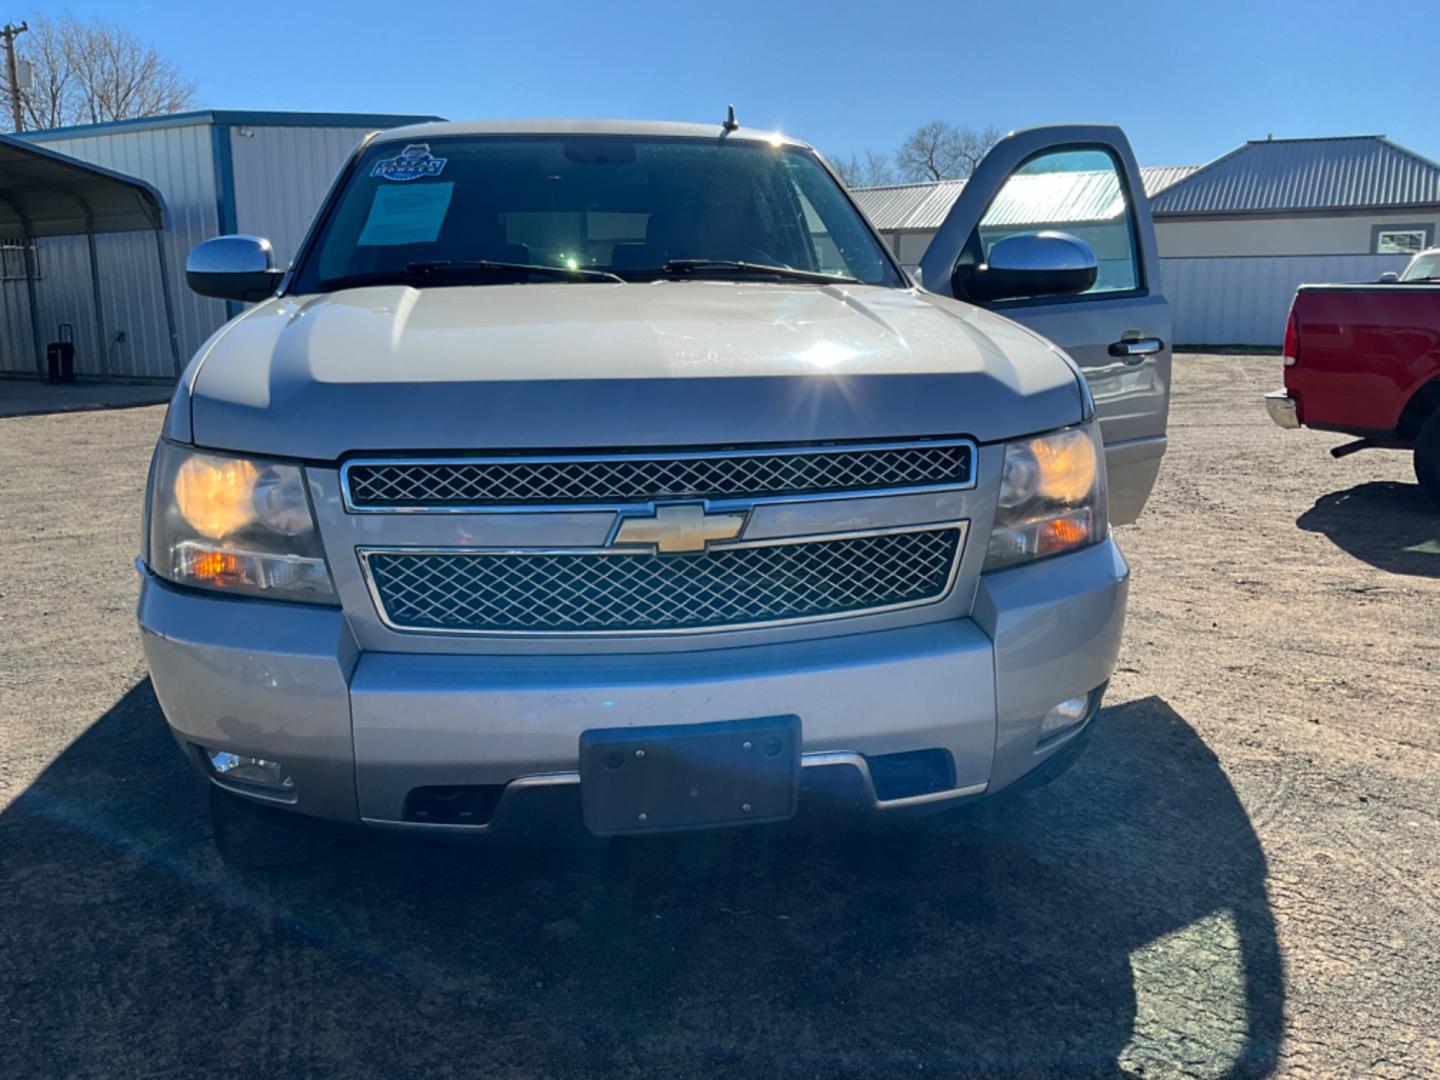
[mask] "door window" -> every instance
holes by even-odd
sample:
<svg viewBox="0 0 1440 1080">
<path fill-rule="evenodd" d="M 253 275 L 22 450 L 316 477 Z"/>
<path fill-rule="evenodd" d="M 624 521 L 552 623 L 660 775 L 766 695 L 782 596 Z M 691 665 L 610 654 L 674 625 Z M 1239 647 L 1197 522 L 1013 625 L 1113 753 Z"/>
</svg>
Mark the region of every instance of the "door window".
<svg viewBox="0 0 1440 1080">
<path fill-rule="evenodd" d="M 1139 288 L 1139 274 L 1131 203 L 1117 163 L 1107 151 L 1095 149 L 1066 149 L 1042 154 L 1025 163 L 1008 178 L 978 224 L 975 242 L 983 260 L 987 262 L 991 246 L 998 240 L 1012 235 L 1050 230 L 1062 231 L 1083 239 L 1094 252 L 1098 265 L 1098 277 L 1086 294 L 1127 291 Z"/>
</svg>

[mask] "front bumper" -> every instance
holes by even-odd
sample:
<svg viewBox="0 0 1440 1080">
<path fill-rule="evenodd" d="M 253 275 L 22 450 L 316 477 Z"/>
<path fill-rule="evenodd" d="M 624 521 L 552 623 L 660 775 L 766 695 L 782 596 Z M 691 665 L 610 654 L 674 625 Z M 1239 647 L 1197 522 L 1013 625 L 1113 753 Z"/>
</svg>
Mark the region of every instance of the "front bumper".
<svg viewBox="0 0 1440 1080">
<path fill-rule="evenodd" d="M 1266 394 L 1264 400 L 1268 415 L 1273 422 L 1280 427 L 1289 430 L 1297 429 L 1302 426 L 1299 418 L 1297 404 L 1284 388 Z"/>
<path fill-rule="evenodd" d="M 823 639 L 689 652 L 534 655 L 384 653 L 360 650 L 341 610 L 214 597 L 176 589 L 145 573 L 138 617 L 155 689 L 172 730 L 192 762 L 210 776 L 201 747 L 281 761 L 295 781 L 281 801 L 316 817 L 416 830 L 541 836 L 578 817 L 578 739 L 588 729 L 797 715 L 802 723 L 804 779 L 839 778 L 857 802 L 882 811 L 961 800 L 1000 791 L 1061 751 L 1084 726 L 1041 742 L 1042 718 L 1059 701 L 1090 694 L 1094 703 L 1114 667 L 1123 627 L 1129 570 L 1112 539 L 1091 549 L 980 578 L 971 617 Z M 406 796 L 415 788 L 450 784 L 504 788 L 492 815 L 482 824 L 444 825 L 405 820 Z M 869 766 L 876 756 L 942 750 L 953 764 L 953 782 L 924 794 L 880 797 Z"/>
</svg>

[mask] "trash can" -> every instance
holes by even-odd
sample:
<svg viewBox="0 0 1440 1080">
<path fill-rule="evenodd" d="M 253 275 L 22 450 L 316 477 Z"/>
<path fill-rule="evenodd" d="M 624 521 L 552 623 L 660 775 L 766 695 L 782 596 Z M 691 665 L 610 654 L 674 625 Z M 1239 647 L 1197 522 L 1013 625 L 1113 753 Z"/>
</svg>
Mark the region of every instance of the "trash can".
<svg viewBox="0 0 1440 1080">
<path fill-rule="evenodd" d="M 60 324 L 57 330 L 57 340 L 48 344 L 46 349 L 48 376 L 48 381 L 52 383 L 71 383 L 75 381 L 73 330 L 72 324 Z"/>
</svg>

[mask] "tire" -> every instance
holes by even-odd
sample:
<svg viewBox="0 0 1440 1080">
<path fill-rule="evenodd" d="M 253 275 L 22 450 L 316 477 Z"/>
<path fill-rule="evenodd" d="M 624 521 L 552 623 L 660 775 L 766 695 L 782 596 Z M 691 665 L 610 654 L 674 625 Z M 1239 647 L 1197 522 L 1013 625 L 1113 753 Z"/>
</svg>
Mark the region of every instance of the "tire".
<svg viewBox="0 0 1440 1080">
<path fill-rule="evenodd" d="M 1417 478 L 1423 491 L 1436 505 L 1440 505 L 1440 410 L 1431 415 L 1421 428 L 1416 441 L 1414 451 L 1414 467 Z"/>
<path fill-rule="evenodd" d="M 212 783 L 210 790 L 210 806 L 213 840 L 222 860 L 231 868 L 241 870 L 264 870 L 305 865 L 324 858 L 333 847 L 333 841 L 324 824 L 289 810 L 263 805 L 225 791 Z"/>
</svg>

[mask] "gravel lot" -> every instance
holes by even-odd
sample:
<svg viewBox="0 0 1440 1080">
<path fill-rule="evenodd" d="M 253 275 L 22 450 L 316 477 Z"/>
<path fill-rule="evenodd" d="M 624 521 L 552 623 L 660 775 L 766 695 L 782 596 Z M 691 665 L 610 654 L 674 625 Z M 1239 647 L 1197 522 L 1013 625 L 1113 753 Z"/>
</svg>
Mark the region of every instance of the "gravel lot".
<svg viewBox="0 0 1440 1080">
<path fill-rule="evenodd" d="M 671 1075 L 1003 1074 L 1419 1076 L 1440 1074 L 1440 726 L 1435 709 L 1440 631 L 1440 516 L 1422 503 L 1406 455 L 1372 452 L 1332 462 L 1333 436 L 1274 429 L 1257 400 L 1278 378 L 1275 358 L 1179 356 L 1169 459 L 1145 519 L 1120 535 L 1135 572 L 1127 647 L 1086 757 L 1054 785 L 951 825 L 836 838 L 746 832 L 621 846 L 606 866 L 574 853 L 497 852 L 368 841 L 307 872 L 245 877 L 226 872 L 210 848 L 202 784 L 181 764 L 145 677 L 131 615 L 141 486 L 160 408 L 0 419 L 0 1076 L 376 1075 Z"/>
</svg>

